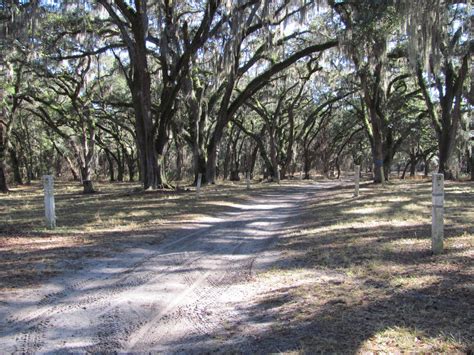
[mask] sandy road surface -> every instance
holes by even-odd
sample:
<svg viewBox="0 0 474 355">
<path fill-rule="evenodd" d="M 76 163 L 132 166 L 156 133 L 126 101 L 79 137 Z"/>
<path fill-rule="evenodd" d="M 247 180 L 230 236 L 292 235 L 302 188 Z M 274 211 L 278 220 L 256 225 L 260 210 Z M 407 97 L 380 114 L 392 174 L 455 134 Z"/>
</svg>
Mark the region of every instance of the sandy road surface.
<svg viewBox="0 0 474 355">
<path fill-rule="evenodd" d="M 239 206 L 235 212 L 223 213 L 217 218 L 202 221 L 195 229 L 176 232 L 159 245 L 146 248 L 132 248 L 111 258 L 87 260 L 80 271 L 63 275 L 53 280 L 34 291 L 17 293 L 13 295 L 0 295 L 0 353 L 111 352 L 188 352 L 206 348 L 214 342 L 210 336 L 230 322 L 238 321 L 238 310 L 229 307 L 229 300 L 245 297 L 245 287 L 236 292 L 232 286 L 238 283 L 242 285 L 255 269 L 263 265 L 264 252 L 276 241 L 308 196 L 321 186 L 309 185 L 304 187 L 283 188 L 259 194 L 252 203 Z"/>
</svg>

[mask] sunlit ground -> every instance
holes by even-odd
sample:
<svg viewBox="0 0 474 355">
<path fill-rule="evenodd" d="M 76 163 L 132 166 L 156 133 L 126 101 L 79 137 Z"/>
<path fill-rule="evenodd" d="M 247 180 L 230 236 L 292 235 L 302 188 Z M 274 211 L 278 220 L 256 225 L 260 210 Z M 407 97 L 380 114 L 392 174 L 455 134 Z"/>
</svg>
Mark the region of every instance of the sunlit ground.
<svg viewBox="0 0 474 355">
<path fill-rule="evenodd" d="M 385 187 L 363 184 L 358 198 L 354 198 L 352 187 L 336 187 L 316 192 L 304 204 L 300 214 L 286 226 L 279 247 L 283 261 L 271 266 L 268 271 L 258 275 L 255 281 L 272 285 L 272 290 L 259 296 L 248 308 L 248 325 L 258 313 L 264 312 L 271 316 L 270 330 L 257 335 L 262 348 L 283 339 L 291 339 L 291 345 L 280 347 L 281 352 L 311 353 L 316 351 L 354 353 L 361 352 L 472 352 L 474 328 L 473 306 L 474 206 L 474 186 L 472 182 L 446 183 L 445 222 L 445 254 L 433 257 L 430 252 L 431 182 L 427 181 L 391 182 Z M 268 195 L 292 186 L 300 186 L 306 182 L 290 181 L 281 185 L 252 183 L 252 190 L 247 191 L 244 182 L 205 187 L 198 198 L 193 187 L 181 192 L 140 192 L 137 184 L 99 184 L 100 193 L 87 196 L 80 194 L 81 188 L 74 183 L 57 183 L 56 190 L 58 228 L 50 232 L 43 227 L 43 197 L 39 184 L 14 190 L 8 196 L 0 196 L 0 289 L 33 285 L 65 270 L 64 259 L 99 256 L 141 243 L 156 244 L 177 228 L 191 228 L 196 225 L 205 226 L 219 219 L 219 214 L 236 215 L 248 206 L 254 194 Z M 266 209 L 265 205 L 253 204 L 252 209 Z"/>
<path fill-rule="evenodd" d="M 90 195 L 83 195 L 81 185 L 73 182 L 55 182 L 55 195 L 57 226 L 56 230 L 46 230 L 44 222 L 43 192 L 41 182 L 37 181 L 30 186 L 13 187 L 8 195 L 0 195 L 0 258 L 2 262 L 0 266 L 0 289 L 21 287 L 35 284 L 43 279 L 66 270 L 62 260 L 100 256 L 112 251 L 118 251 L 132 244 L 146 243 L 153 244 L 161 242 L 165 236 L 177 228 L 183 229 L 206 225 L 212 222 L 219 213 L 239 213 L 247 200 L 255 193 L 275 188 L 276 184 L 252 182 L 252 189 L 247 192 L 245 182 L 221 182 L 217 185 L 202 187 L 199 198 L 193 186 L 183 186 L 179 192 L 167 190 L 163 191 L 142 191 L 137 183 L 117 183 L 97 182 L 94 187 L 100 192 Z"/>
<path fill-rule="evenodd" d="M 363 187 L 359 198 L 354 198 L 352 189 L 335 189 L 322 192 L 309 202 L 299 220 L 291 225 L 280 245 L 286 262 L 260 276 L 273 284 L 286 285 L 262 298 L 261 302 L 273 304 L 267 311 L 277 320 L 271 334 L 262 335 L 269 340 L 289 337 L 299 344 L 293 351 L 300 353 L 311 353 L 315 351 L 352 353 L 380 351 L 386 353 L 403 351 L 428 352 L 472 352 L 474 328 L 474 271 L 472 262 L 474 255 L 474 184 L 470 182 L 458 183 L 447 182 L 445 192 L 445 254 L 433 257 L 430 252 L 431 218 L 431 182 L 427 181 L 392 182 L 384 188 L 368 184 Z"/>
</svg>

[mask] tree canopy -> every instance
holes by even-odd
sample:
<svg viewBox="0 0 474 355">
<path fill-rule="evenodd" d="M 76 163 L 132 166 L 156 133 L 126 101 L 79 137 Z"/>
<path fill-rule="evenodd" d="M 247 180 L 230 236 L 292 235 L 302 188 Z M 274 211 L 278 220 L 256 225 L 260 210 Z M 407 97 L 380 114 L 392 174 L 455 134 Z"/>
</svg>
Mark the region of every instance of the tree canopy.
<svg viewBox="0 0 474 355">
<path fill-rule="evenodd" d="M 187 176 L 196 182 L 198 174 L 202 174 L 204 183 L 215 183 L 218 177 L 237 181 L 244 172 L 275 180 L 290 177 L 300 171 L 308 179 L 312 170 L 339 176 L 342 169 L 360 165 L 373 172 L 375 183 L 389 178 L 394 165 L 410 167 L 412 174 L 417 164 L 424 163 L 426 174 L 431 161 L 448 178 L 457 178 L 460 170 L 473 171 L 472 123 L 469 113 L 473 104 L 470 61 L 474 47 L 468 31 L 474 14 L 467 1 L 432 0 L 408 1 L 397 0 L 329 1 L 299 0 L 200 0 L 196 1 L 168 0 L 68 0 L 1 0 L 0 5 L 0 191 L 7 192 L 9 183 L 23 184 L 46 174 L 62 174 L 82 181 L 86 193 L 94 192 L 93 180 L 108 177 L 111 181 L 140 180 L 144 189 L 169 188 Z"/>
</svg>

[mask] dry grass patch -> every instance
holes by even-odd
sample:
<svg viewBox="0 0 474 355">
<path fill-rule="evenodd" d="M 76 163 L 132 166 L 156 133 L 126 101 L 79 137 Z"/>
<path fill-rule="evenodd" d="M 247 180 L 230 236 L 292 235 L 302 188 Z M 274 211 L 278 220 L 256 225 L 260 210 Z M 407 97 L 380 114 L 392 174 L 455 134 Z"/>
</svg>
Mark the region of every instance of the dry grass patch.
<svg viewBox="0 0 474 355">
<path fill-rule="evenodd" d="M 445 237 L 445 254 L 433 257 L 430 252 L 431 186 L 430 181 L 391 182 L 384 188 L 368 184 L 362 186 L 360 198 L 354 198 L 352 187 L 328 189 L 316 194 L 306 205 L 299 218 L 288 225 L 286 236 L 280 244 L 284 257 L 280 266 L 261 276 L 263 281 L 270 276 L 274 285 L 286 285 L 262 296 L 261 305 L 274 305 L 264 311 L 275 317 L 279 325 L 270 333 L 262 335 L 263 343 L 281 342 L 279 349 L 283 352 L 311 353 L 318 352 L 358 353 L 379 352 L 385 353 L 414 352 L 472 353 L 474 328 L 473 300 L 474 214 L 474 184 L 446 182 Z M 285 344 L 282 339 L 292 339 L 292 343 Z"/>
<path fill-rule="evenodd" d="M 90 195 L 83 195 L 81 186 L 75 183 L 63 182 L 55 182 L 56 211 L 58 227 L 52 231 L 44 228 L 43 194 L 40 181 L 32 185 L 17 188 L 7 195 L 0 195 L 0 257 L 2 261 L 0 268 L 0 290 L 34 285 L 48 277 L 56 275 L 68 269 L 76 269 L 81 266 L 69 261 L 106 255 L 112 251 L 119 251 L 128 246 L 148 245 L 161 242 L 165 236 L 179 229 L 186 229 L 197 225 L 206 226 L 199 222 L 222 212 L 237 211 L 239 206 L 250 197 L 243 183 L 230 183 L 203 187 L 201 195 L 198 199 L 192 186 L 182 191 L 141 191 L 139 184 L 125 183 L 99 183 L 95 185 L 101 192 Z M 253 186 L 253 192 L 264 191 L 271 185 Z"/>
</svg>

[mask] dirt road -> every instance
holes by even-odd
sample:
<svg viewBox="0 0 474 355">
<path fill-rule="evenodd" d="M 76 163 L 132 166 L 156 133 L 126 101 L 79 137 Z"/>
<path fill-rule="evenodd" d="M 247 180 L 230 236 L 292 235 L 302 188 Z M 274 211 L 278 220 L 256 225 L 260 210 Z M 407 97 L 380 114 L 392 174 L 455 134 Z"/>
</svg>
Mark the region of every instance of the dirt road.
<svg viewBox="0 0 474 355">
<path fill-rule="evenodd" d="M 233 211 L 200 222 L 194 228 L 176 232 L 159 245 L 145 248 L 132 248 L 111 258 L 84 261 L 81 270 L 58 277 L 36 290 L 0 296 L 0 353 L 69 352 L 187 352 L 218 348 L 215 334 L 225 334 L 230 324 L 240 321 L 238 309 L 232 308 L 236 301 L 243 302 L 252 293 L 245 288 L 246 281 L 257 268 L 268 268 L 276 254 L 268 251 L 278 239 L 309 195 L 314 193 L 319 185 L 309 185 L 305 187 L 282 188 L 258 195 L 251 204 L 237 206 Z"/>
</svg>

